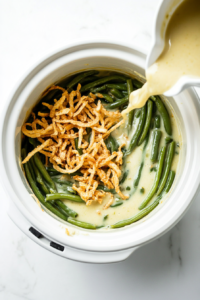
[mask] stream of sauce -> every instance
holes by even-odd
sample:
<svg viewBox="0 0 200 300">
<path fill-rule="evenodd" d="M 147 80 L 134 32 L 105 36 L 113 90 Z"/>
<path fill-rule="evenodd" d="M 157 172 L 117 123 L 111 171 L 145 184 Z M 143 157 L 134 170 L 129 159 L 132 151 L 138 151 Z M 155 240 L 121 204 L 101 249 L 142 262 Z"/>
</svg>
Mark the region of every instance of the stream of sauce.
<svg viewBox="0 0 200 300">
<path fill-rule="evenodd" d="M 146 77 L 147 81 L 142 88 L 131 93 L 129 100 L 129 106 L 122 112 L 123 116 L 133 109 L 143 107 L 150 96 L 163 94 L 171 88 L 182 76 L 187 75 L 200 77 L 200 0 L 184 0 L 175 11 L 170 20 L 166 31 L 165 40 L 165 46 L 163 52 L 153 65 L 148 68 L 146 72 Z"/>
</svg>

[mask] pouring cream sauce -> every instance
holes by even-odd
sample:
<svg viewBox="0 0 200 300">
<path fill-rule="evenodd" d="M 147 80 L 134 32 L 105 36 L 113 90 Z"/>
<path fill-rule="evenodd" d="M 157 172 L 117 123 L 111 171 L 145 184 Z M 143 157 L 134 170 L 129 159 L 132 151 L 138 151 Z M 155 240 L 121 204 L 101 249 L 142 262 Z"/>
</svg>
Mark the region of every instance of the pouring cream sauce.
<svg viewBox="0 0 200 300">
<path fill-rule="evenodd" d="M 142 88 L 131 93 L 129 100 L 129 106 L 122 113 L 124 116 L 133 109 L 143 107 L 150 96 L 162 94 L 169 90 L 182 76 L 187 75 L 200 77 L 200 0 L 185 0 L 175 11 L 170 20 L 166 31 L 165 40 L 165 46 L 163 52 L 153 65 L 148 68 L 146 72 L 146 77 L 147 81 Z"/>
</svg>

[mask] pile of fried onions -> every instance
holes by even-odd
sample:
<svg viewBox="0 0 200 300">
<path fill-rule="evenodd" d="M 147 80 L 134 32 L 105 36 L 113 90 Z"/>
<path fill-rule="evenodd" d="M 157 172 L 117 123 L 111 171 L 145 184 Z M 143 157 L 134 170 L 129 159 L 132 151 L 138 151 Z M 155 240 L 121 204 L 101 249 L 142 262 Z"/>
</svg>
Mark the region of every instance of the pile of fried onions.
<svg viewBox="0 0 200 300">
<path fill-rule="evenodd" d="M 121 175 L 121 168 L 123 156 L 121 149 L 124 145 L 121 145 L 117 151 L 111 154 L 104 141 L 112 132 L 124 122 L 121 118 L 121 113 L 118 111 L 112 112 L 106 110 L 94 94 L 90 93 L 89 96 L 81 96 L 80 90 L 82 85 L 78 84 L 77 90 L 70 92 L 59 86 L 52 86 L 47 90 L 46 94 L 51 90 L 58 89 L 62 91 L 62 97 L 58 100 L 54 99 L 54 106 L 44 102 L 41 103 L 49 109 L 48 113 L 38 112 L 38 119 L 33 112 L 33 123 L 25 123 L 22 127 L 23 134 L 29 137 L 37 139 L 41 144 L 28 154 L 22 163 L 26 163 L 37 151 L 46 156 L 46 163 L 50 162 L 57 171 L 64 174 L 72 174 L 79 170 L 83 176 L 74 175 L 72 179 L 76 180 L 76 184 L 73 184 L 73 188 L 89 206 L 94 200 L 101 204 L 106 194 L 109 194 L 109 200 L 104 207 L 106 209 L 112 204 L 114 199 L 113 195 L 102 190 L 98 189 L 98 185 L 103 183 L 108 189 L 115 189 L 122 199 L 129 198 L 120 191 L 119 182 L 119 178 Z M 75 138 L 78 138 L 78 148 L 83 150 L 81 156 L 75 147 Z M 87 128 L 91 128 L 91 134 L 90 139 L 88 142 Z M 37 123 L 40 129 L 37 129 Z M 31 126 L 32 130 L 29 130 Z"/>
</svg>

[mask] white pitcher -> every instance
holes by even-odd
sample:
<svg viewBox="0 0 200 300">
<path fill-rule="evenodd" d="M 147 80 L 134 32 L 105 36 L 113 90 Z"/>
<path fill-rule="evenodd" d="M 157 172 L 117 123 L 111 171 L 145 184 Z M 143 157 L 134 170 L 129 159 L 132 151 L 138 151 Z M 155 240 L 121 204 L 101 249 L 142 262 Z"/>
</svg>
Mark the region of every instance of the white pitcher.
<svg viewBox="0 0 200 300">
<path fill-rule="evenodd" d="M 184 0 L 161 0 L 158 6 L 156 13 L 152 35 L 152 41 L 149 53 L 148 54 L 146 62 L 146 69 L 152 65 L 155 62 L 162 52 L 164 48 L 165 44 L 165 34 L 167 27 L 167 26 L 172 15 L 176 9 Z M 178 94 L 183 90 L 189 87 L 190 86 L 196 86 L 200 87 L 200 78 L 194 76 L 194 77 L 185 75 L 181 77 L 171 89 L 164 93 L 165 96 L 173 96 Z"/>
</svg>

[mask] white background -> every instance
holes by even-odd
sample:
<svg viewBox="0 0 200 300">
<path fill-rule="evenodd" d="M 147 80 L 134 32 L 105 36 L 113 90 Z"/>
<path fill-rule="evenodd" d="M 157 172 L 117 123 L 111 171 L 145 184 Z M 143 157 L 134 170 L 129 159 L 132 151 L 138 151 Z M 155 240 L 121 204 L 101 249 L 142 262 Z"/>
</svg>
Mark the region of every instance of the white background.
<svg viewBox="0 0 200 300">
<path fill-rule="evenodd" d="M 7 215 L 9 204 L 8 199 L 0 185 L 0 300 L 11 300 L 28 299 L 41 300 L 68 299 L 99 300 L 106 299 L 125 300 L 134 299 L 140 300 L 147 299 L 159 300 L 180 299 L 200 299 L 200 202 L 200 195 L 196 197 L 190 209 L 179 224 L 161 238 L 139 249 L 124 262 L 110 265 L 93 265 L 78 263 L 61 258 L 45 250 L 26 237 L 12 222 Z M 70 0 L 0 0 L 0 51 L 1 55 L 0 78 L 1 85 L 0 104 L 1 111 L 11 91 L 26 71 L 47 54 L 75 41 L 103 38 L 137 44 L 148 51 L 155 9 L 160 0 Z"/>
</svg>

